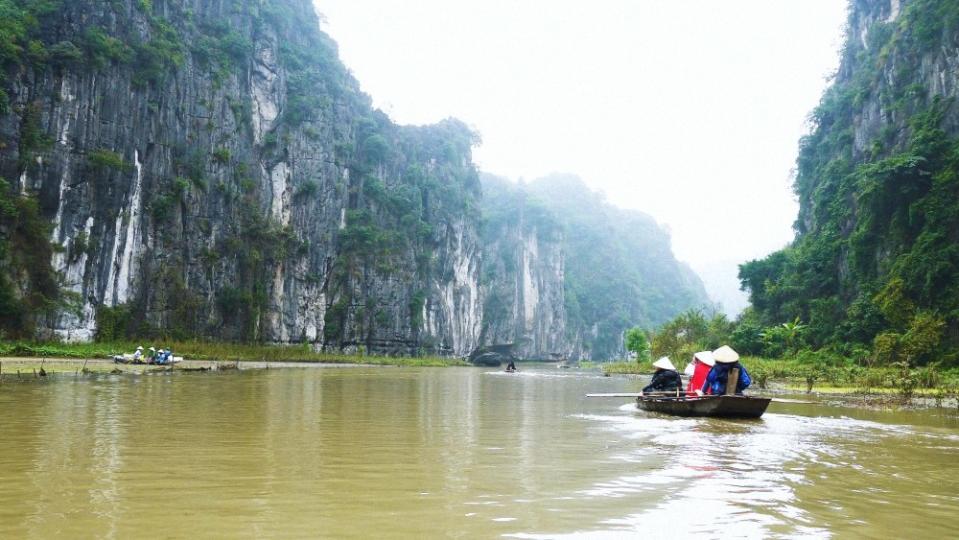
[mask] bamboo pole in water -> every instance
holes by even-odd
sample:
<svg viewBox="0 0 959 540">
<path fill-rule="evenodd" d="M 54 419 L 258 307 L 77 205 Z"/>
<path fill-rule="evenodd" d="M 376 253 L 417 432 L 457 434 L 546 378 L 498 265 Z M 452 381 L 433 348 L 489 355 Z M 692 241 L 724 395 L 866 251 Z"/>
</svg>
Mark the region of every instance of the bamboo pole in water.
<svg viewBox="0 0 959 540">
<path fill-rule="evenodd" d="M 676 396 L 673 392 L 651 392 L 649 393 L 600 393 L 586 394 L 586 397 L 595 398 L 628 398 L 651 397 L 658 397 L 663 398 Z M 774 402 L 796 404 L 817 404 L 816 402 L 781 398 L 769 397 Z M 687 396 L 691 399 L 698 398 L 708 398 L 717 396 L 704 395 L 700 396 Z M 748 396 L 761 398 L 767 396 Z M 686 396 L 679 396 L 684 399 Z"/>
</svg>

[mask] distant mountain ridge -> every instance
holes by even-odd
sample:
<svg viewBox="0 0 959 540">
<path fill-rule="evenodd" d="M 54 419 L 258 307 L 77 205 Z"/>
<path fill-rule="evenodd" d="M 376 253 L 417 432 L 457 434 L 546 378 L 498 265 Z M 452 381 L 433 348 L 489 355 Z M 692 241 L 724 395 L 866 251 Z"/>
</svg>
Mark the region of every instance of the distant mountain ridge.
<svg viewBox="0 0 959 540">
<path fill-rule="evenodd" d="M 486 174 L 482 175 L 484 219 L 482 233 L 484 256 L 483 282 L 488 305 L 499 306 L 498 312 L 488 309 L 484 315 L 484 342 L 525 337 L 532 339 L 525 346 L 528 355 L 545 358 L 549 353 L 599 359 L 622 357 L 624 330 L 637 324 L 650 330 L 688 309 L 712 305 L 698 276 L 685 264 L 674 259 L 668 234 L 648 214 L 616 208 L 574 176 L 554 175 L 520 185 Z M 537 299 L 550 298 L 552 309 L 540 316 Z M 542 316 L 553 322 L 546 333 L 537 329 Z M 528 253 L 539 253 L 538 263 L 532 263 Z"/>
</svg>

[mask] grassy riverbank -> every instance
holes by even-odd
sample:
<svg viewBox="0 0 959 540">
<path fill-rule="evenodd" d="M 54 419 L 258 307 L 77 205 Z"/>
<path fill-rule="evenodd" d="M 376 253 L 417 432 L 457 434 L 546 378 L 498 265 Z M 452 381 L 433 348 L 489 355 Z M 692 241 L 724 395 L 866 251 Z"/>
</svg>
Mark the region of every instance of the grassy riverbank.
<svg viewBox="0 0 959 540">
<path fill-rule="evenodd" d="M 285 346 L 204 342 L 162 342 L 157 345 L 172 349 L 176 355 L 191 360 L 226 361 L 295 362 L 382 365 L 429 367 L 464 366 L 468 365 L 464 360 L 457 358 L 431 357 L 401 357 L 334 354 L 313 351 L 309 346 Z M 86 343 L 50 343 L 0 342 L 0 357 L 59 358 L 108 359 L 115 355 L 133 352 L 139 344 L 148 348 L 152 343 L 143 342 Z"/>
<path fill-rule="evenodd" d="M 856 365 L 832 365 L 803 363 L 796 359 L 769 359 L 757 357 L 744 357 L 741 361 L 747 368 L 753 380 L 753 388 L 764 389 L 773 384 L 789 390 L 829 393 L 866 393 L 934 396 L 940 394 L 959 394 L 959 368 L 941 369 L 935 366 L 912 368 L 901 366 L 867 367 Z M 650 374 L 654 371 L 651 363 L 623 362 L 599 364 L 605 374 Z M 681 370 L 686 364 L 677 365 Z"/>
</svg>

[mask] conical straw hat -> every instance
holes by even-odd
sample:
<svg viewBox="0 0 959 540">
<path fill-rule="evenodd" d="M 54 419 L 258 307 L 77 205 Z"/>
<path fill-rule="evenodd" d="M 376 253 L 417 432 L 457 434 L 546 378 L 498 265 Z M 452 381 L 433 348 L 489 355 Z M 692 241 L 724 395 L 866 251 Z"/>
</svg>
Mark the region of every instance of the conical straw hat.
<svg viewBox="0 0 959 540">
<path fill-rule="evenodd" d="M 738 361 L 740 357 L 738 353 L 729 346 L 725 345 L 713 351 L 713 356 L 716 362 L 723 363 L 733 363 Z"/>
<path fill-rule="evenodd" d="M 704 364 L 711 367 L 715 365 L 715 359 L 713 355 L 712 351 L 702 351 L 694 354 L 694 359 L 698 360 Z"/>
<path fill-rule="evenodd" d="M 675 366 L 673 365 L 668 357 L 662 357 L 652 364 L 654 367 L 667 370 L 676 370 Z"/>
</svg>

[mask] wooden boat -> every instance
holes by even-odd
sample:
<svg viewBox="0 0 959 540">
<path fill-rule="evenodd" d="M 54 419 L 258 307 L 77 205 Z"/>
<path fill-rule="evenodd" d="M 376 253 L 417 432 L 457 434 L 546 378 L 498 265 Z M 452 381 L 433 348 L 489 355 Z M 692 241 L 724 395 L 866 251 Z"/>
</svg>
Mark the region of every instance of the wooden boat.
<svg viewBox="0 0 959 540">
<path fill-rule="evenodd" d="M 638 409 L 653 412 L 688 417 L 756 418 L 760 418 L 773 398 L 747 396 L 735 393 L 739 376 L 739 369 L 735 368 L 730 371 L 727 381 L 725 395 L 715 395 L 690 396 L 681 390 L 645 394 L 641 393 L 588 394 L 587 397 L 636 397 Z"/>
<path fill-rule="evenodd" d="M 637 396 L 637 409 L 666 414 L 689 417 L 755 418 L 761 417 L 771 401 L 771 398 L 755 397 L 739 395 L 721 395 L 717 396 L 684 397 L 664 396 Z"/>
</svg>

